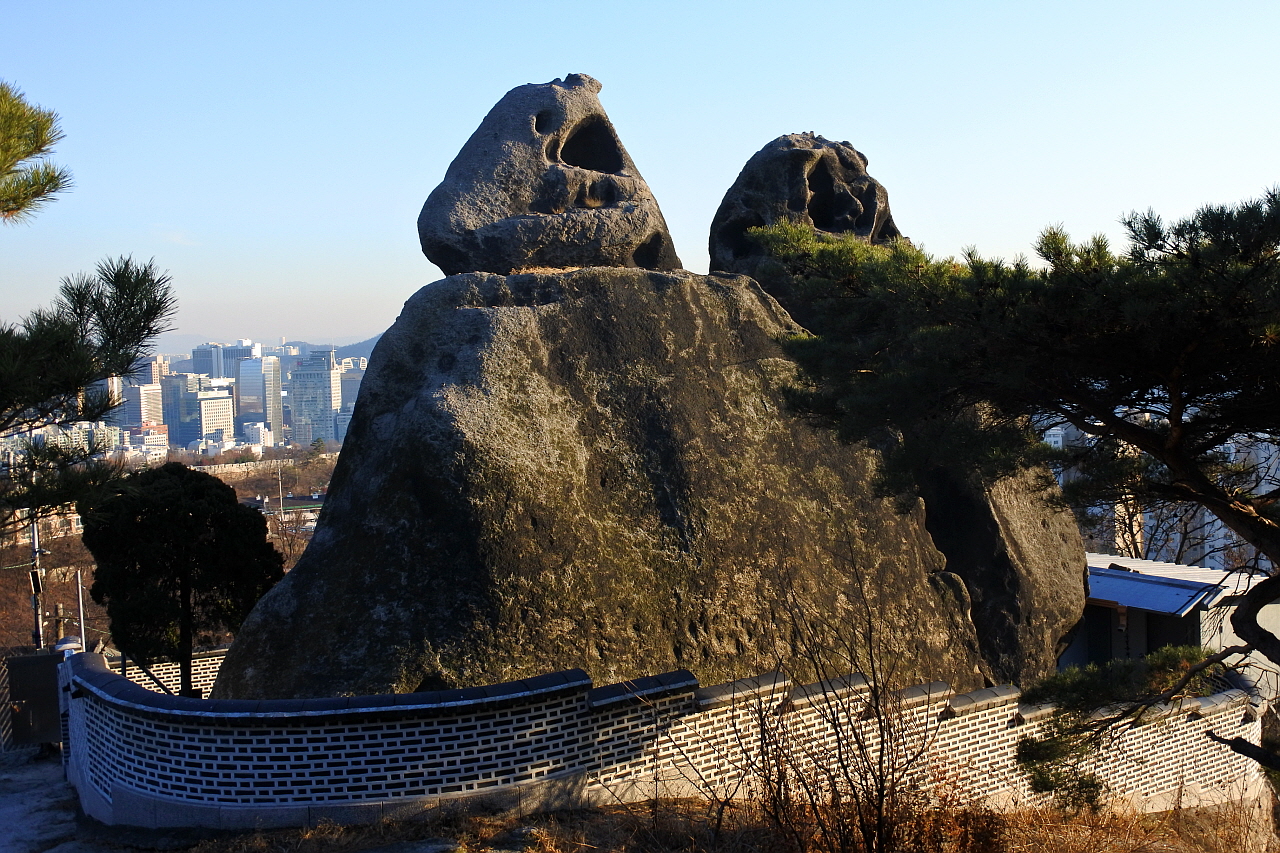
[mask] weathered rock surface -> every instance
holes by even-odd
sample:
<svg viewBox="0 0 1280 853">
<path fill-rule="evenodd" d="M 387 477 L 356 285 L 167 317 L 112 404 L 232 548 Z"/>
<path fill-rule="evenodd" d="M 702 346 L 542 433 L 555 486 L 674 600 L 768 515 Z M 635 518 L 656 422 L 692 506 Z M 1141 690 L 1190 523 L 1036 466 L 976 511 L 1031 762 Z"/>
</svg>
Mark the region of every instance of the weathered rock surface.
<svg viewBox="0 0 1280 853">
<path fill-rule="evenodd" d="M 747 237 L 747 229 L 785 222 L 803 224 L 828 233 L 852 233 L 879 244 L 901 236 L 892 220 L 885 188 L 867 173 L 867 158 L 846 142 L 835 142 L 811 133 L 783 135 L 767 144 L 748 161 L 722 201 L 713 220 L 709 238 L 710 269 L 758 277 L 759 265 L 765 257 L 759 244 Z M 777 292 L 772 280 L 767 288 L 791 312 L 787 292 Z"/>
<path fill-rule="evenodd" d="M 529 84 L 512 89 L 493 108 L 451 164 L 441 185 L 430 194 L 417 221 L 423 253 L 448 275 L 478 270 L 505 274 L 524 269 L 606 266 L 670 270 L 681 266 L 657 202 L 622 144 L 596 96 L 601 84 L 587 75 L 573 74 L 546 84 Z"/>
<path fill-rule="evenodd" d="M 707 683 L 758 674 L 782 663 L 809 675 L 797 619 L 825 638 L 865 625 L 860 605 L 873 605 L 876 637 L 894 651 L 900 674 L 945 678 L 962 690 L 990 681 L 1024 681 L 1052 670 L 1055 643 L 1077 620 L 1083 607 L 1083 552 L 1068 516 L 1047 511 L 1024 483 L 958 501 L 951 525 L 981 530 L 969 540 L 936 549 L 921 507 L 904 516 L 869 491 L 877 456 L 809 426 L 784 410 L 783 390 L 796 370 L 775 341 L 797 327 L 777 303 L 748 278 L 597 268 L 556 274 L 456 275 L 419 290 L 374 352 L 314 539 L 296 568 L 257 605 L 226 658 L 215 693 L 219 697 L 304 697 L 479 685 L 580 665 L 601 684 L 686 666 Z M 982 623 L 1013 626 L 983 637 Z"/>
<path fill-rule="evenodd" d="M 1052 613 L 1035 613 L 1046 602 L 1080 616 L 1074 595 L 1082 587 L 1087 571 L 1081 559 L 1063 560 L 1063 556 L 1081 551 L 1078 529 L 1067 514 L 1037 509 L 1035 478 L 1031 474 L 984 489 L 960 472 L 943 468 L 921 474 L 922 496 L 927 509 L 927 526 L 935 544 L 946 555 L 947 569 L 963 579 L 972 601 L 972 615 L 984 660 L 998 673 L 1027 673 L 1047 664 L 1044 655 L 1062 636 Z M 876 244 L 902 237 L 894 224 L 884 187 L 867 174 L 867 158 L 850 145 L 807 133 L 775 138 L 750 159 L 718 208 L 710 233 L 711 268 L 750 275 L 810 332 L 824 333 L 824 316 L 814 311 L 806 295 L 793 291 L 789 275 L 766 259 L 759 245 L 745 234 L 748 228 L 786 221 L 829 233 L 851 233 Z"/>
<path fill-rule="evenodd" d="M 1088 580 L 1079 531 L 1069 512 L 1049 509 L 1042 502 L 1035 473 L 1025 473 L 984 488 L 958 471 L 938 468 L 921 478 L 927 530 L 946 558 L 946 570 L 960 576 L 971 599 L 971 615 L 983 660 L 1006 680 L 1026 686 L 1026 674 L 1051 671 L 1058 654 L 1065 650 L 1063 625 L 1083 615 L 1081 594 Z M 1023 673 L 1021 681 L 1012 676 Z"/>
</svg>

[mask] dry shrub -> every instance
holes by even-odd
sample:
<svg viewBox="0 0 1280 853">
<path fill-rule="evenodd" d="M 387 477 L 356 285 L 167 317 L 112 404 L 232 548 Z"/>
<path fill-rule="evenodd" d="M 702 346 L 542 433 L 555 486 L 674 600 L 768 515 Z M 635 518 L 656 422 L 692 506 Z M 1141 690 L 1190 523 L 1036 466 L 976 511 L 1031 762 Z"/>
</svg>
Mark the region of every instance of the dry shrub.
<svg viewBox="0 0 1280 853">
<path fill-rule="evenodd" d="M 250 832 L 204 841 L 191 848 L 191 853 L 350 853 L 402 842 L 436 838 L 456 839 L 466 851 L 519 848 L 527 853 L 778 853 L 824 849 L 816 834 L 787 837 L 780 834 L 761 810 L 748 802 L 730 802 L 720 814 L 718 805 L 700 800 L 664 800 L 591 809 L 571 810 L 524 817 L 442 810 L 426 813 L 422 819 L 346 827 L 326 822 L 314 828 Z M 911 831 L 905 834 L 904 853 L 1049 853 L 1243 853 L 1264 850 L 1272 826 L 1264 809 L 1240 803 L 1154 814 L 1115 809 L 1070 815 L 1050 808 L 1026 808 L 998 814 L 967 802 L 938 803 L 911 816 Z"/>
<path fill-rule="evenodd" d="M 1083 812 L 1071 814 L 1052 809 L 1026 808 L 1006 814 L 1006 841 L 1008 853 L 1247 853 L 1276 849 L 1268 813 L 1257 805 L 1235 802 L 1213 807 L 1185 808 L 1167 812 L 1146 814 L 1122 808 L 1112 808 L 1097 813 Z"/>
</svg>

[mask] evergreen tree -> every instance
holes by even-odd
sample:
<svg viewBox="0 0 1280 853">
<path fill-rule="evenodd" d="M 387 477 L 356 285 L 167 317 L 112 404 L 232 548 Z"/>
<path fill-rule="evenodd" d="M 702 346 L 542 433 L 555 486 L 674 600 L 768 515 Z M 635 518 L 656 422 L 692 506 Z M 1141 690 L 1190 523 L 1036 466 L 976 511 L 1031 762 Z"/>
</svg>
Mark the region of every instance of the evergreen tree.
<svg viewBox="0 0 1280 853">
<path fill-rule="evenodd" d="M 1152 212 L 1125 217 L 1129 246 L 1116 255 L 1102 236 L 1076 245 L 1060 227 L 1044 231 L 1035 247 L 1045 266 L 987 260 L 970 251 L 961 261 L 935 259 L 903 240 L 885 248 L 787 225 L 752 232 L 778 260 L 774 274 L 812 298 L 814 334 L 788 343 L 814 385 L 795 394 L 799 407 L 836 428 L 846 440 L 869 442 L 886 452 L 883 488 L 909 498 L 933 466 L 958 464 L 989 480 L 1048 461 L 1052 452 L 1038 438 L 1044 429 L 1068 423 L 1093 439 L 1056 461 L 1075 470 L 1074 498 L 1095 501 L 1127 497 L 1201 504 L 1271 562 L 1273 576 L 1255 585 L 1231 620 L 1238 636 L 1280 665 L 1280 639 L 1258 624 L 1259 610 L 1280 596 L 1280 490 L 1257 471 L 1238 466 L 1227 445 L 1280 435 L 1280 189 L 1241 205 L 1204 207 L 1191 218 L 1168 225 Z"/>
<path fill-rule="evenodd" d="M 46 157 L 63 137 L 56 113 L 28 103 L 19 89 L 0 80 L 0 220 L 12 224 L 26 219 L 58 193 L 72 187 L 70 170 L 49 163 Z"/>
<path fill-rule="evenodd" d="M 102 262 L 93 274 L 81 274 L 63 281 L 59 298 L 50 308 L 37 310 L 15 325 L 0 324 L 0 437 L 9 437 L 40 428 L 100 420 L 119 403 L 105 387 L 95 387 L 111 377 L 126 376 L 150 348 L 156 336 L 166 330 L 176 306 L 168 275 L 158 272 L 153 261 L 143 264 L 126 257 Z M 0 530 L 24 523 L 32 514 L 49 513 L 84 496 L 87 490 L 109 481 L 119 474 L 112 465 L 94 459 L 101 449 L 95 446 L 66 447 L 28 443 L 26 456 L 0 474 Z"/>
<path fill-rule="evenodd" d="M 121 651 L 142 661 L 177 660 L 181 667 L 181 686 L 185 696 L 192 693 L 192 652 L 200 636 L 236 631 L 259 598 L 283 576 L 281 556 L 267 540 L 266 520 L 258 510 L 238 503 L 234 489 L 214 477 L 175 462 L 126 477 L 114 495 L 96 504 L 81 503 L 80 512 L 84 519 L 83 541 L 98 563 L 91 598 L 107 608 L 112 638 Z"/>
</svg>

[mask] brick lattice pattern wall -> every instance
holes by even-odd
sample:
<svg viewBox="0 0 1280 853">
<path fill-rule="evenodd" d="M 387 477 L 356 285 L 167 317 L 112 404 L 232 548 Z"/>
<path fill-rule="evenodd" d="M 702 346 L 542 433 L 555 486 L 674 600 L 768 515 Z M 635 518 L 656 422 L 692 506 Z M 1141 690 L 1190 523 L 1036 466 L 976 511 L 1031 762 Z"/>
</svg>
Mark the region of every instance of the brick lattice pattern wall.
<svg viewBox="0 0 1280 853">
<path fill-rule="evenodd" d="M 119 677 L 96 655 L 77 655 L 62 667 L 68 725 L 69 777 L 109 820 L 157 825 L 271 825 L 315 818 L 317 806 L 372 806 L 360 819 L 378 819 L 396 802 L 426 809 L 432 800 L 515 790 L 556 780 L 575 780 L 576 801 L 637 800 L 659 795 L 745 796 L 763 773 L 760 757 L 782 753 L 794 768 L 818 766 L 852 737 L 876 751 L 882 739 L 892 739 L 897 750 L 920 751 L 917 771 L 933 781 L 993 801 L 1034 802 L 1013 757 L 1019 739 L 1038 732 L 1047 711 L 1020 705 L 1018 690 L 1004 686 L 956 696 L 943 684 L 922 685 L 893 695 L 891 726 L 866 715 L 869 690 L 858 675 L 800 688 L 775 675 L 704 689 L 684 671 L 596 689 L 580 669 L 492 687 L 434 693 L 295 701 L 210 701 L 172 697 L 141 689 L 146 678 L 134 668 L 139 686 Z M 1155 720 L 1121 734 L 1098 755 L 1096 770 L 1116 794 L 1141 807 L 1192 791 L 1202 802 L 1227 800 L 1261 778 L 1257 765 L 1206 737 L 1206 732 L 1258 742 L 1261 727 L 1255 698 L 1238 689 L 1162 710 Z M 141 818 L 120 804 L 144 802 Z"/>
</svg>

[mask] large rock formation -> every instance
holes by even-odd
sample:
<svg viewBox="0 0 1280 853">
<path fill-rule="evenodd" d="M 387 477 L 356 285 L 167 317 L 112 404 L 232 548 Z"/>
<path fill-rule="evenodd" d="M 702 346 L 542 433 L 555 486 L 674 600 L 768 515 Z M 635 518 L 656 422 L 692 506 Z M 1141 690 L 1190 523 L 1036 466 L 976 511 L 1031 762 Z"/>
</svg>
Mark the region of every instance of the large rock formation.
<svg viewBox="0 0 1280 853">
<path fill-rule="evenodd" d="M 761 246 L 746 233 L 749 229 L 787 221 L 834 234 L 854 234 L 875 243 L 886 242 L 901 236 L 893 221 L 885 188 L 867 173 L 868 158 L 847 142 L 834 142 L 811 132 L 779 136 L 750 158 L 723 199 L 712 221 L 709 242 L 711 270 L 734 272 L 759 278 L 761 263 L 767 261 Z M 765 288 L 793 314 L 796 307 L 787 283 L 769 277 Z M 807 321 L 803 309 L 796 318 L 803 322 Z"/>
<path fill-rule="evenodd" d="M 830 639 L 841 625 L 859 626 L 863 589 L 874 605 L 877 632 L 900 653 L 904 671 L 947 678 L 961 688 L 1040 675 L 1053 665 L 1053 642 L 1075 623 L 1083 604 L 1082 570 L 1069 518 L 1046 511 L 1025 491 L 999 506 L 1022 523 L 998 526 L 992 504 L 981 499 L 958 510 L 1000 529 L 1005 551 L 1035 550 L 1034 562 L 997 581 L 1003 616 L 1024 629 L 985 645 L 969 613 L 974 599 L 960 571 L 1001 554 L 972 555 L 948 570 L 918 511 L 904 515 L 869 493 L 875 454 L 840 444 L 830 432 L 812 428 L 784 410 L 783 391 L 795 371 L 775 340 L 798 327 L 750 278 L 591 268 L 562 274 L 457 275 L 421 289 L 376 347 L 314 540 L 296 568 L 257 606 L 225 661 L 218 696 L 296 697 L 483 684 L 579 665 L 603 682 L 687 666 L 707 682 L 758 673 L 782 662 L 807 669 L 793 620 L 799 619 Z M 1019 590 L 1018 572 L 1035 574 L 1040 588 Z"/>
<path fill-rule="evenodd" d="M 946 678 L 958 689 L 1038 677 L 1053 669 L 1056 642 L 1077 622 L 1083 607 L 1084 554 L 1069 514 L 1048 509 L 1031 481 L 1009 481 L 990 491 L 945 472 L 908 514 L 872 493 L 876 453 L 847 445 L 789 413 L 783 400 L 797 370 L 777 341 L 802 329 L 759 284 L 745 276 L 655 270 L 678 266 L 660 214 L 594 97 L 596 81 L 574 74 L 564 82 L 516 88 L 490 114 L 425 205 L 419 227 L 428 256 L 454 275 L 419 290 L 374 350 L 314 539 L 294 570 L 256 606 L 223 664 L 215 697 L 311 697 L 479 685 L 581 666 L 602 684 L 685 666 L 706 682 L 755 675 L 782 664 L 799 679 L 866 666 L 869 642 L 900 680 Z M 870 239 L 894 234 L 882 195 L 856 151 L 809 135 L 774 143 L 800 177 L 761 179 L 735 196 L 737 209 L 771 209 L 768 194 L 790 186 L 784 207 L 821 227 L 867 228 Z"/>
<path fill-rule="evenodd" d="M 488 114 L 450 166 L 441 185 L 428 198 L 417 221 L 422 248 L 427 257 L 448 274 L 470 271 L 506 273 L 524 269 L 611 266 L 667 270 L 681 267 L 658 204 L 622 144 L 596 96 L 602 86 L 587 75 L 573 74 L 546 84 L 529 84 L 512 89 Z"/>
<path fill-rule="evenodd" d="M 1029 475 L 984 488 L 962 472 L 941 468 L 920 474 L 928 528 L 934 542 L 946 555 L 948 569 L 963 578 L 973 605 L 971 612 L 983 654 L 996 671 L 1008 673 L 1033 671 L 1044 650 L 1056 646 L 1058 626 L 1021 618 L 1027 604 L 1077 594 L 1085 576 L 1077 531 L 1062 514 L 1037 509 L 1035 477 Z M 710 229 L 711 268 L 753 276 L 808 331 L 824 333 L 823 319 L 779 264 L 771 262 L 747 232 L 749 228 L 789 221 L 828 234 L 850 234 L 873 243 L 885 243 L 901 237 L 890 213 L 886 188 L 867 173 L 868 158 L 847 142 L 835 142 L 809 132 L 777 137 L 752 156 L 722 200 Z M 1062 566 L 1064 555 L 1074 555 L 1075 576 L 1043 571 L 1045 566 Z"/>
</svg>

